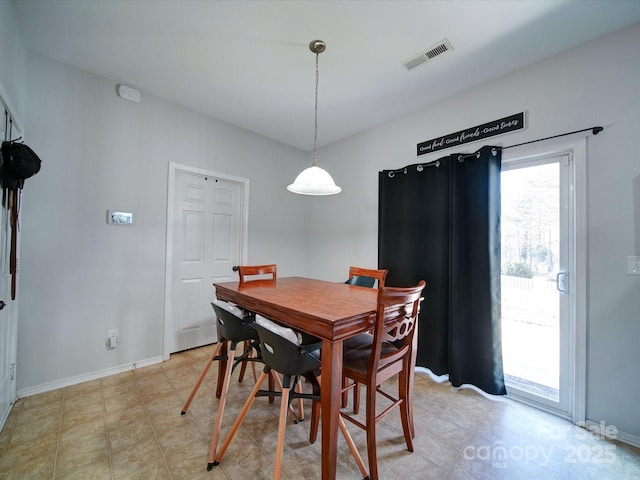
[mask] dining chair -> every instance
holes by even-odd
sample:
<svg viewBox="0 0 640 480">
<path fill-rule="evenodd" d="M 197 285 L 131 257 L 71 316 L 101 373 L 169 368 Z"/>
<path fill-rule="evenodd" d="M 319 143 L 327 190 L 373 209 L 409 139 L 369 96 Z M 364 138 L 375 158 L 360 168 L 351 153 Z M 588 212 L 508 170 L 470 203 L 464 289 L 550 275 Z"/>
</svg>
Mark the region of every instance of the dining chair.
<svg viewBox="0 0 640 480">
<path fill-rule="evenodd" d="M 241 370 L 237 381 L 242 382 L 249 359 L 252 351 L 257 344 L 257 334 L 254 328 L 243 328 L 253 322 L 255 314 L 249 311 L 243 310 L 228 302 L 220 302 L 216 300 L 211 304 L 216 314 L 219 341 L 207 361 L 180 414 L 185 415 L 212 364 L 216 360 L 226 362 L 228 358 L 223 349 L 227 346 L 227 342 L 231 343 L 235 354 L 238 342 L 244 342 L 244 354 L 236 361 L 241 363 Z M 272 265 L 246 266 L 236 266 L 232 269 L 239 272 L 239 284 L 248 281 L 247 276 L 270 274 L 275 282 L 277 265 Z M 220 309 L 231 314 L 230 316 L 223 312 L 218 316 Z M 221 393 L 217 391 L 217 396 L 221 397 Z M 254 369 L 254 381 L 256 378 L 256 373 Z M 223 322 L 220 315 L 225 317 Z M 231 369 L 235 369 L 237 362 Z"/>
<path fill-rule="evenodd" d="M 207 469 L 210 470 L 221 462 L 230 444 L 245 418 L 255 399 L 260 396 L 280 396 L 281 399 L 273 477 L 274 480 L 281 478 L 283 463 L 284 444 L 287 415 L 291 401 L 297 398 L 312 400 L 312 425 L 316 426 L 316 434 L 320 413 L 320 386 L 318 378 L 321 363 L 320 358 L 321 342 L 317 342 L 315 338 L 289 328 L 256 314 L 256 328 L 265 367 L 239 414 L 223 444 L 213 461 L 208 464 Z M 366 467 L 341 417 L 339 426 L 364 478 L 368 480 Z M 279 373 L 283 376 L 281 392 L 261 390 L 261 386 L 272 370 Z M 311 386 L 312 393 L 297 392 L 295 388 L 299 384 L 301 377 L 305 378 Z M 315 438 L 314 432 L 310 432 L 310 444 Z M 307 343 L 310 339 L 314 343 Z"/>
<path fill-rule="evenodd" d="M 349 273 L 349 278 L 345 283 L 353 285 L 363 286 L 373 288 L 377 280 L 378 283 L 377 288 L 383 288 L 388 271 L 385 269 L 370 269 L 353 266 L 350 266 Z M 359 411 L 360 397 L 360 386 L 355 384 L 351 387 L 354 393 L 353 406 L 353 411 L 356 415 Z M 359 344 L 359 338 L 345 340 L 344 348 L 356 348 Z M 342 397 L 342 408 L 346 407 L 348 403 L 348 390 L 344 390 Z M 347 385 L 346 379 L 343 379 L 343 389 L 346 389 Z"/>
<path fill-rule="evenodd" d="M 343 357 L 343 376 L 352 382 L 345 388 L 350 389 L 355 385 L 362 384 L 366 386 L 366 408 L 365 423 L 360 422 L 351 414 L 341 410 L 341 416 L 366 431 L 370 479 L 374 480 L 378 479 L 376 443 L 376 423 L 393 409 L 399 407 L 404 437 L 408 451 L 413 452 L 413 441 L 414 433 L 411 376 L 415 361 L 414 351 L 417 341 L 415 334 L 420 306 L 422 299 L 421 295 L 426 284 L 423 279 L 418 285 L 411 287 L 381 287 L 378 292 L 377 309 L 373 335 L 365 334 L 357 335 L 356 348 L 344 348 Z M 398 375 L 398 392 L 396 397 L 382 389 L 381 385 L 387 380 Z M 392 403 L 378 414 L 376 404 L 377 393 L 383 396 Z"/>
<path fill-rule="evenodd" d="M 269 280 L 275 282 L 277 275 L 277 264 L 269 264 L 265 265 L 238 265 L 233 267 L 233 271 L 238 271 L 239 275 L 239 284 L 242 285 L 249 281 L 260 280 Z M 243 381 L 247 366 L 247 362 L 242 362 L 241 369 L 239 375 L 239 381 Z M 257 375 L 254 367 L 253 375 L 256 381 Z M 245 350 L 249 346 L 245 343 Z M 270 399 L 271 403 L 274 399 Z"/>
<path fill-rule="evenodd" d="M 277 264 L 267 264 L 263 265 L 239 265 L 233 268 L 239 272 L 239 285 L 242 285 L 250 281 L 262 280 L 266 280 L 274 282 L 277 280 Z M 242 364 L 239 376 L 239 381 L 242 381 L 247 366 L 246 362 Z M 302 400 L 299 400 L 299 418 L 303 420 L 304 416 L 303 410 Z M 269 386 L 272 390 L 274 386 L 274 381 L 277 382 L 278 380 L 277 376 L 273 375 L 269 380 Z M 269 403 L 273 403 L 274 399 L 273 397 L 269 397 Z M 301 390 L 302 386 L 300 384 L 297 389 Z M 254 380 L 256 375 L 254 370 Z"/>
<path fill-rule="evenodd" d="M 209 459 L 213 461 L 218 443 L 231 376 L 237 366 L 242 365 L 238 380 L 242 382 L 247 364 L 251 363 L 254 375 L 254 380 L 258 380 L 255 369 L 255 362 L 262 362 L 258 336 L 255 326 L 255 314 L 242 309 L 231 303 L 215 299 L 211 304 L 215 314 L 219 341 L 214 348 L 181 411 L 181 415 L 186 414 L 205 377 L 214 361 L 220 362 L 220 372 L 223 382 L 218 384 L 216 395 L 219 399 L 217 414 L 211 441 Z M 275 265 L 269 265 L 267 270 L 262 266 L 254 267 L 247 267 L 248 275 L 265 270 L 273 271 L 273 280 L 275 280 Z M 269 377 L 269 384 L 272 388 L 277 382 L 281 386 L 278 378 L 274 374 Z M 237 348 L 241 342 L 244 346 L 242 355 L 236 356 Z M 269 402 L 273 404 L 273 397 L 269 397 Z M 240 281 L 244 278 L 240 273 Z"/>
<path fill-rule="evenodd" d="M 376 281 L 378 282 L 378 288 L 383 287 L 388 270 L 384 269 L 370 269 L 352 266 L 350 266 L 348 279 L 345 283 L 362 286 L 373 287 Z"/>
<path fill-rule="evenodd" d="M 226 362 L 226 366 L 223 370 L 224 374 L 216 418 L 210 448 L 213 457 L 217 446 L 232 372 L 241 363 L 261 361 L 258 334 L 253 324 L 255 323 L 254 316 L 245 316 L 239 308 L 227 302 L 215 300 L 212 304 L 216 317 L 219 339 L 216 345 L 182 409 L 181 414 L 185 414 L 203 381 L 209 369 L 215 360 Z M 236 357 L 236 351 L 238 343 L 249 342 L 240 356 Z M 226 355 L 222 350 L 226 345 Z"/>
<path fill-rule="evenodd" d="M 277 278 L 277 264 L 268 264 L 266 265 L 239 265 L 236 267 L 239 273 L 239 284 L 242 285 L 248 281 L 251 281 L 261 279 L 267 279 L 275 282 Z"/>
</svg>

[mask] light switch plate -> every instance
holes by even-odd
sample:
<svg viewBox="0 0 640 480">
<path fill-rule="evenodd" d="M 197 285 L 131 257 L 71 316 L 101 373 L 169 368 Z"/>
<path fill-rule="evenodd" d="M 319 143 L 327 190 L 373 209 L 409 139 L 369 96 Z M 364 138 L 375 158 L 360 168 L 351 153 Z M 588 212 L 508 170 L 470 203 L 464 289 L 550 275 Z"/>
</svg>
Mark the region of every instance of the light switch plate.
<svg viewBox="0 0 640 480">
<path fill-rule="evenodd" d="M 627 259 L 627 273 L 631 275 L 640 275 L 640 256 L 628 256 Z"/>
</svg>

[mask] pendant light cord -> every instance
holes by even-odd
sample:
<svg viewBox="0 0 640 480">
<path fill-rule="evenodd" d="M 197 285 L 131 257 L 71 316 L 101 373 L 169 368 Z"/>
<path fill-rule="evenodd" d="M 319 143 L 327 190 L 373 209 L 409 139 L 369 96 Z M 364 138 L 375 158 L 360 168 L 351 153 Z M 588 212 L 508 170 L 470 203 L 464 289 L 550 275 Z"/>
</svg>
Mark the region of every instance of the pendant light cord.
<svg viewBox="0 0 640 480">
<path fill-rule="evenodd" d="M 319 73 L 319 52 L 316 52 L 316 69 L 315 73 L 316 77 L 315 84 L 315 99 L 314 132 L 314 136 L 313 159 L 312 166 L 317 166 L 317 141 L 318 119 L 318 95 Z"/>
<path fill-rule="evenodd" d="M 320 40 L 314 40 L 309 43 L 309 50 L 316 54 L 315 77 L 315 94 L 314 117 L 313 161 L 310 167 L 304 169 L 296 178 L 293 184 L 288 185 L 287 189 L 292 192 L 297 194 L 322 196 L 327 195 L 332 195 L 342 192 L 341 188 L 335 184 L 334 180 L 328 172 L 318 166 L 317 157 L 318 110 L 319 72 L 319 59 L 318 55 L 327 49 L 324 41 Z"/>
</svg>

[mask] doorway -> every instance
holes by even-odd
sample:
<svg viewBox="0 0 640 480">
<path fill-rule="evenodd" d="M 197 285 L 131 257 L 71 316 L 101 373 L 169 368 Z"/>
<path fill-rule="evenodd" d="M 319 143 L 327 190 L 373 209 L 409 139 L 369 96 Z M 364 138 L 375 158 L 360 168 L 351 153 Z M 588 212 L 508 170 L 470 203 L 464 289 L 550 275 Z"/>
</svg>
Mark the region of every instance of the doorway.
<svg viewBox="0 0 640 480">
<path fill-rule="evenodd" d="M 580 373 L 584 367 L 583 351 L 580 346 L 585 342 L 583 328 L 578 328 L 578 322 L 582 324 L 576 313 L 583 294 L 581 283 L 576 277 L 578 259 L 584 254 L 579 247 L 582 241 L 577 233 L 579 212 L 578 203 L 579 193 L 585 186 L 576 189 L 576 161 L 573 148 L 556 150 L 503 159 L 501 179 L 502 213 L 502 287 L 501 294 L 503 358 L 506 388 L 509 396 L 577 422 L 584 419 L 584 393 Z"/>
<path fill-rule="evenodd" d="M 215 299 L 214 282 L 229 281 L 237 277 L 232 268 L 246 259 L 248 214 L 248 180 L 227 175 L 170 163 L 167 222 L 166 280 L 164 344 L 164 358 L 168 359 L 171 353 L 212 343 L 217 341 L 215 319 L 210 302 Z"/>
</svg>

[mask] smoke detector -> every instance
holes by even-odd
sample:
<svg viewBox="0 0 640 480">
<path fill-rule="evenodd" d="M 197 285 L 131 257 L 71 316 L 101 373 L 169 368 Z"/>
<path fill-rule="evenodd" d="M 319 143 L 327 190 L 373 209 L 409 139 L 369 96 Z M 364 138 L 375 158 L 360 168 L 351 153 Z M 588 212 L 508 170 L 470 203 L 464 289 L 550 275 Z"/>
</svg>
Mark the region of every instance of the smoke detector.
<svg viewBox="0 0 640 480">
<path fill-rule="evenodd" d="M 407 70 L 411 70 L 419 65 L 445 53 L 453 49 L 450 42 L 446 38 L 441 41 L 435 44 L 409 59 L 402 63 Z"/>
<path fill-rule="evenodd" d="M 136 89 L 123 84 L 118 84 L 116 88 L 117 95 L 122 98 L 139 104 L 141 98 L 140 91 Z"/>
</svg>

